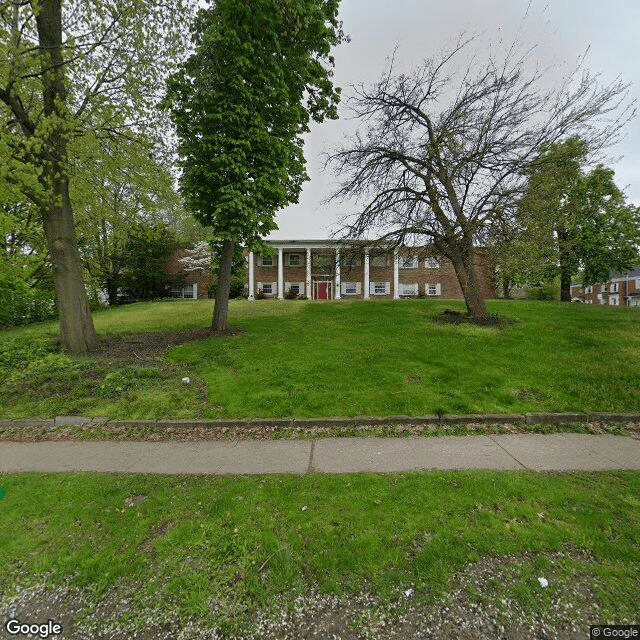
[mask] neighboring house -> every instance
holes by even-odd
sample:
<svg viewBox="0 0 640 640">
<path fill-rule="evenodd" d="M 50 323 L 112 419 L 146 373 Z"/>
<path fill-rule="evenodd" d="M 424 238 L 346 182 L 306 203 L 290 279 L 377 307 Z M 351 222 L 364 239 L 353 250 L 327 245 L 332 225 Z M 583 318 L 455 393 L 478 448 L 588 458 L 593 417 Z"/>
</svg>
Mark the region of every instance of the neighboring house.
<svg viewBox="0 0 640 640">
<path fill-rule="evenodd" d="M 588 304 L 602 304 L 614 306 L 640 307 L 640 266 L 636 266 L 627 272 L 620 274 L 611 274 L 608 282 L 585 286 L 580 283 L 571 284 L 571 297 L 573 302 L 582 302 Z"/>
<path fill-rule="evenodd" d="M 194 271 L 185 270 L 185 266 L 178 261 L 189 254 L 188 249 L 183 248 L 177 250 L 169 260 L 166 267 L 167 273 L 174 275 L 180 275 L 183 279 L 183 285 L 171 289 L 171 297 L 177 298 L 200 299 L 209 297 L 210 288 L 212 280 L 209 270 L 201 269 Z"/>
<path fill-rule="evenodd" d="M 442 299 L 464 299 L 452 264 L 449 260 L 433 256 L 423 247 L 387 251 L 365 246 L 361 243 L 324 240 L 274 240 L 267 243 L 275 250 L 275 255 L 259 255 L 248 251 L 248 298 L 253 299 L 260 293 L 271 298 L 282 298 L 289 290 L 313 300 L 347 299 L 388 299 L 423 296 Z M 494 284 L 488 262 L 481 254 L 476 259 L 476 270 L 481 293 L 486 298 L 496 298 Z"/>
</svg>

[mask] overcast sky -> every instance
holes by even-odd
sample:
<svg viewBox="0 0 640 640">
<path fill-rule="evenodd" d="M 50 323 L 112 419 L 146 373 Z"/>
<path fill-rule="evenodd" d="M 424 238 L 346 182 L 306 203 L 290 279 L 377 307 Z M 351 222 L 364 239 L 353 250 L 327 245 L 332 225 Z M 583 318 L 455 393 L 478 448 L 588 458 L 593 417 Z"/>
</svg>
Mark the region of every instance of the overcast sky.
<svg viewBox="0 0 640 640">
<path fill-rule="evenodd" d="M 631 98 L 640 97 L 640 0 L 564 0 L 532 1 L 528 11 L 529 0 L 393 0 L 341 0 L 341 18 L 352 41 L 336 48 L 335 84 L 343 89 L 343 103 L 351 93 L 350 84 L 373 84 L 388 66 L 388 58 L 397 46 L 396 67 L 407 72 L 420 61 L 452 45 L 462 31 L 482 33 L 485 39 L 496 42 L 501 38 L 510 42 L 524 25 L 524 39 L 542 42 L 540 55 L 547 63 L 551 56 L 569 71 L 581 55 L 588 50 L 584 66 L 592 72 L 601 74 L 601 81 L 608 84 L 620 76 L 626 82 L 632 82 Z M 348 204 L 322 204 L 335 187 L 335 177 L 323 168 L 322 153 L 339 147 L 356 126 L 345 106 L 341 104 L 339 121 L 326 121 L 320 125 L 313 125 L 304 147 L 310 181 L 305 184 L 299 203 L 283 210 L 276 216 L 279 229 L 269 237 L 279 239 L 328 237 L 340 217 L 351 210 Z M 626 191 L 629 201 L 640 205 L 640 117 L 625 128 L 626 137 L 620 144 L 609 150 L 610 155 L 624 157 L 608 164 L 616 171 L 616 183 Z"/>
</svg>

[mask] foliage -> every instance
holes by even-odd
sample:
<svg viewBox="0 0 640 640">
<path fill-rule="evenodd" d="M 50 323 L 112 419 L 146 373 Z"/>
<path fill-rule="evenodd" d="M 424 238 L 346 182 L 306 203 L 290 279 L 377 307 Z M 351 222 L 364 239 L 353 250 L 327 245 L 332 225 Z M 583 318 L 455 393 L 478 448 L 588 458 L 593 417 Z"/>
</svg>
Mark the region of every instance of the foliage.
<svg viewBox="0 0 640 640">
<path fill-rule="evenodd" d="M 85 353 L 97 345 L 82 276 L 81 256 L 78 251 L 70 189 L 75 193 L 73 181 L 87 180 L 87 193 L 97 190 L 101 177 L 93 176 L 92 169 L 101 164 L 106 154 L 91 155 L 103 144 L 126 135 L 131 143 L 136 136 L 131 134 L 143 129 L 160 141 L 158 114 L 158 87 L 162 86 L 166 73 L 183 51 L 184 40 L 182 36 L 189 13 L 183 0 L 173 3 L 171 12 L 158 0 L 123 2 L 119 0 L 27 0 L 23 2 L 0 0 L 0 188 L 0 201 L 30 202 L 38 211 L 38 224 L 42 223 L 46 238 L 49 258 L 58 267 L 52 270 L 60 318 L 60 332 L 64 346 L 76 353 Z"/>
<path fill-rule="evenodd" d="M 142 380 L 157 379 L 162 379 L 162 373 L 158 368 L 150 367 L 135 367 L 129 366 L 108 373 L 98 387 L 99 396 L 116 398 L 120 396 L 126 391 Z"/>
<path fill-rule="evenodd" d="M 127 616 L 116 617 L 122 637 L 133 637 L 138 630 L 131 621 L 163 620 L 161 636 L 180 634 L 170 620 L 195 629 L 227 629 L 226 637 L 264 637 L 264 626 L 245 629 L 248 622 L 289 616 L 300 605 L 299 596 L 313 595 L 313 603 L 343 604 L 350 615 L 336 616 L 351 622 L 355 606 L 375 611 L 377 606 L 407 620 L 403 589 L 414 588 L 412 603 L 418 610 L 410 619 L 424 626 L 424 603 L 468 602 L 477 607 L 508 601 L 515 629 L 522 629 L 524 611 L 542 620 L 548 610 L 574 611 L 576 627 L 584 629 L 583 611 L 601 611 L 602 620 L 637 620 L 637 575 L 640 565 L 638 543 L 640 474 L 630 471 L 553 474 L 530 472 L 440 471 L 393 474 L 328 474 L 239 476 L 81 473 L 5 473 L 1 481 L 7 492 L 0 529 L 4 560 L 0 568 L 0 579 L 7 594 L 24 586 L 25 575 L 34 583 L 66 587 L 73 610 L 96 622 L 95 609 L 113 609 L 112 602 L 128 601 Z M 105 635 L 105 625 L 83 635 L 91 638 Z M 541 590 L 536 577 L 548 576 L 549 589 Z M 85 592 L 96 594 L 97 602 L 81 597 Z M 387 635 L 393 616 L 379 635 Z M 345 629 L 344 637 L 354 637 L 353 629 Z M 527 637 L 516 631 L 512 637 Z"/>
<path fill-rule="evenodd" d="M 615 184 L 613 171 L 600 165 L 587 172 L 582 168 L 587 159 L 587 145 L 579 138 L 571 138 L 562 142 L 543 147 L 539 156 L 526 167 L 527 188 L 519 203 L 515 223 L 515 241 L 506 250 L 506 262 L 530 280 L 546 281 L 561 277 L 561 300 L 570 301 L 570 281 L 581 269 L 586 285 L 608 280 L 611 271 L 621 272 L 632 267 L 637 258 L 637 250 L 640 243 L 640 209 L 625 202 L 624 194 Z"/>
<path fill-rule="evenodd" d="M 294 291 L 291 288 L 286 291 L 284 295 L 284 299 L 290 300 L 294 300 L 298 298 L 299 294 Z"/>
<path fill-rule="evenodd" d="M 344 39 L 337 19 L 339 0 L 253 0 L 249 3 L 238 0 L 219 0 L 210 8 L 199 12 L 193 27 L 194 53 L 169 80 L 168 100 L 177 131 L 182 170 L 180 184 L 187 206 L 199 222 L 210 228 L 216 241 L 240 244 L 252 250 L 264 249 L 263 238 L 276 228 L 274 213 L 287 204 L 297 202 L 306 175 L 302 135 L 309 130 L 309 121 L 322 122 L 325 117 L 336 118 L 340 90 L 332 86 L 330 67 L 334 63 L 329 49 Z M 230 273 L 232 252 L 228 250 L 228 257 L 219 270 L 224 286 L 217 292 L 216 317 L 220 314 L 217 329 L 226 329 L 227 281 Z"/>
<path fill-rule="evenodd" d="M 423 415 L 449 414 L 602 411 L 620 412 L 637 410 L 636 397 L 619 389 L 632 388 L 640 374 L 640 363 L 628 355 L 640 349 L 640 309 L 541 302 L 488 300 L 489 312 L 518 320 L 504 329 L 434 323 L 446 308 L 463 311 L 463 302 L 426 300 L 344 301 L 329 304 L 295 301 L 286 304 L 274 299 L 257 302 L 238 300 L 230 302 L 231 323 L 243 331 L 231 337 L 190 342 L 157 354 L 164 378 L 137 379 L 118 396 L 102 395 L 99 387 L 114 369 L 111 356 L 93 357 L 83 375 L 69 382 L 64 371 L 46 387 L 24 381 L 8 389 L 0 382 L 0 402 L 5 418 L 72 414 L 121 418 L 222 418 Z M 210 307 L 209 301 L 178 300 L 117 306 L 94 314 L 99 333 L 124 339 L 129 334 L 146 345 L 144 332 L 169 332 L 206 326 Z M 25 369 L 29 360 L 41 360 L 48 352 L 35 336 L 55 335 L 55 323 L 0 332 L 0 357 L 10 362 L 0 376 Z M 147 353 L 130 348 L 133 364 Z M 180 382 L 185 375 L 193 381 L 189 386 Z"/>
<path fill-rule="evenodd" d="M 352 103 L 354 114 L 367 124 L 366 134 L 357 133 L 347 145 L 329 158 L 342 182 L 332 198 L 354 199 L 362 204 L 357 214 L 347 219 L 342 232 L 349 237 L 367 237 L 373 233 L 388 242 L 413 246 L 426 243 L 453 262 L 470 315 L 485 315 L 487 311 L 476 278 L 473 260 L 474 244 L 483 241 L 488 229 L 512 211 L 526 184 L 524 169 L 539 155 L 540 147 L 574 135 L 584 135 L 595 151 L 616 140 L 620 128 L 630 115 L 631 108 L 622 109 L 628 90 L 620 81 L 602 88 L 594 77 L 577 70 L 564 79 L 561 90 L 549 88 L 539 67 L 515 42 L 500 59 L 489 49 L 487 62 L 480 62 L 479 53 L 464 60 L 475 39 L 468 39 L 440 55 L 424 60 L 410 75 L 394 73 L 393 63 L 372 88 L 357 87 Z"/>
<path fill-rule="evenodd" d="M 178 245 L 175 235 L 167 226 L 162 223 L 152 226 L 141 223 L 130 225 L 126 238 L 120 238 L 120 243 L 113 248 L 110 259 L 120 266 L 115 281 L 105 282 L 104 286 L 116 288 L 116 302 L 131 302 L 157 299 L 169 296 L 171 287 L 181 283 L 181 277 L 167 274 L 166 265 Z"/>
</svg>

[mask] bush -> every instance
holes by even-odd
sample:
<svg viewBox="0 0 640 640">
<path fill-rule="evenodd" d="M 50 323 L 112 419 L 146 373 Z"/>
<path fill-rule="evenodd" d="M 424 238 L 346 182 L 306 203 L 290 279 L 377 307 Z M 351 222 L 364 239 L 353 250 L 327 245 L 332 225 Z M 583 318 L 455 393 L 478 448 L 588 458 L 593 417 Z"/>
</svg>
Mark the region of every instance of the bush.
<svg viewBox="0 0 640 640">
<path fill-rule="evenodd" d="M 284 295 L 284 298 L 288 300 L 293 300 L 298 298 L 299 294 L 295 292 L 290 288 L 289 288 Z"/>
<path fill-rule="evenodd" d="M 114 398 L 125 392 L 133 386 L 143 380 L 162 378 L 162 374 L 159 369 L 152 367 L 139 367 L 129 366 L 108 373 L 98 388 L 98 395 L 103 397 Z"/>
<path fill-rule="evenodd" d="M 267 297 L 263 290 L 261 289 L 260 288 L 255 296 L 255 299 L 259 300 L 263 300 L 268 298 Z"/>
<path fill-rule="evenodd" d="M 0 274 L 0 326 L 6 327 L 24 325 L 53 319 L 57 317 L 54 292 L 50 290 L 31 287 L 21 279 L 13 277 L 9 274 Z"/>
</svg>

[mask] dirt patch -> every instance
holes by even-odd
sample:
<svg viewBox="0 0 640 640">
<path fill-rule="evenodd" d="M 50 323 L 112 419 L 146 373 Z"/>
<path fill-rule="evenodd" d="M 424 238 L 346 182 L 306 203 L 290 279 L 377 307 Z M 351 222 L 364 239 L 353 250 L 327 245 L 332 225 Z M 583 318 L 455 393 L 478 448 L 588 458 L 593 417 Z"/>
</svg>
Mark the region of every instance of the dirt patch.
<svg viewBox="0 0 640 640">
<path fill-rule="evenodd" d="M 466 324 L 503 329 L 516 323 L 517 321 L 511 318 L 493 315 L 489 315 L 482 317 L 471 317 L 466 314 L 456 310 L 450 309 L 445 309 L 442 313 L 435 317 L 434 321 L 441 324 L 451 324 L 455 325 Z"/>
<path fill-rule="evenodd" d="M 549 584 L 547 589 L 540 587 L 531 569 L 537 558 L 533 553 L 504 557 L 486 557 L 464 568 L 451 579 L 449 591 L 435 604 L 422 604 L 410 585 L 398 585 L 396 596 L 385 602 L 366 592 L 348 595 L 323 594 L 312 588 L 303 595 L 279 595 L 268 610 L 251 612 L 230 594 L 211 593 L 210 608 L 214 619 L 236 621 L 247 627 L 245 632 L 223 634 L 215 623 L 210 625 L 194 619 L 183 619 L 152 596 L 143 595 L 143 585 L 112 586 L 96 603 L 88 592 L 49 584 L 23 589 L 0 603 L 2 611 L 26 621 L 51 619 L 64 625 L 63 640 L 128 640 L 133 637 L 143 640 L 308 640 L 316 639 L 357 640 L 520 640 L 527 638 L 554 640 L 583 640 L 588 634 L 588 628 L 600 615 L 596 593 L 599 586 L 592 568 L 594 559 L 579 550 L 542 554 L 549 561 L 545 574 Z M 523 591 L 530 605 L 522 607 L 521 598 L 514 595 Z M 556 569 L 571 562 L 575 570 Z"/>
<path fill-rule="evenodd" d="M 238 328 L 230 328 L 223 332 L 215 332 L 210 326 L 192 329 L 166 332 L 150 332 L 132 335 L 133 334 L 100 336 L 97 350 L 92 354 L 95 359 L 122 364 L 157 363 L 163 356 L 165 351 L 169 348 L 190 342 L 203 340 L 212 337 L 218 337 L 223 338 L 241 334 L 242 330 Z"/>
</svg>

